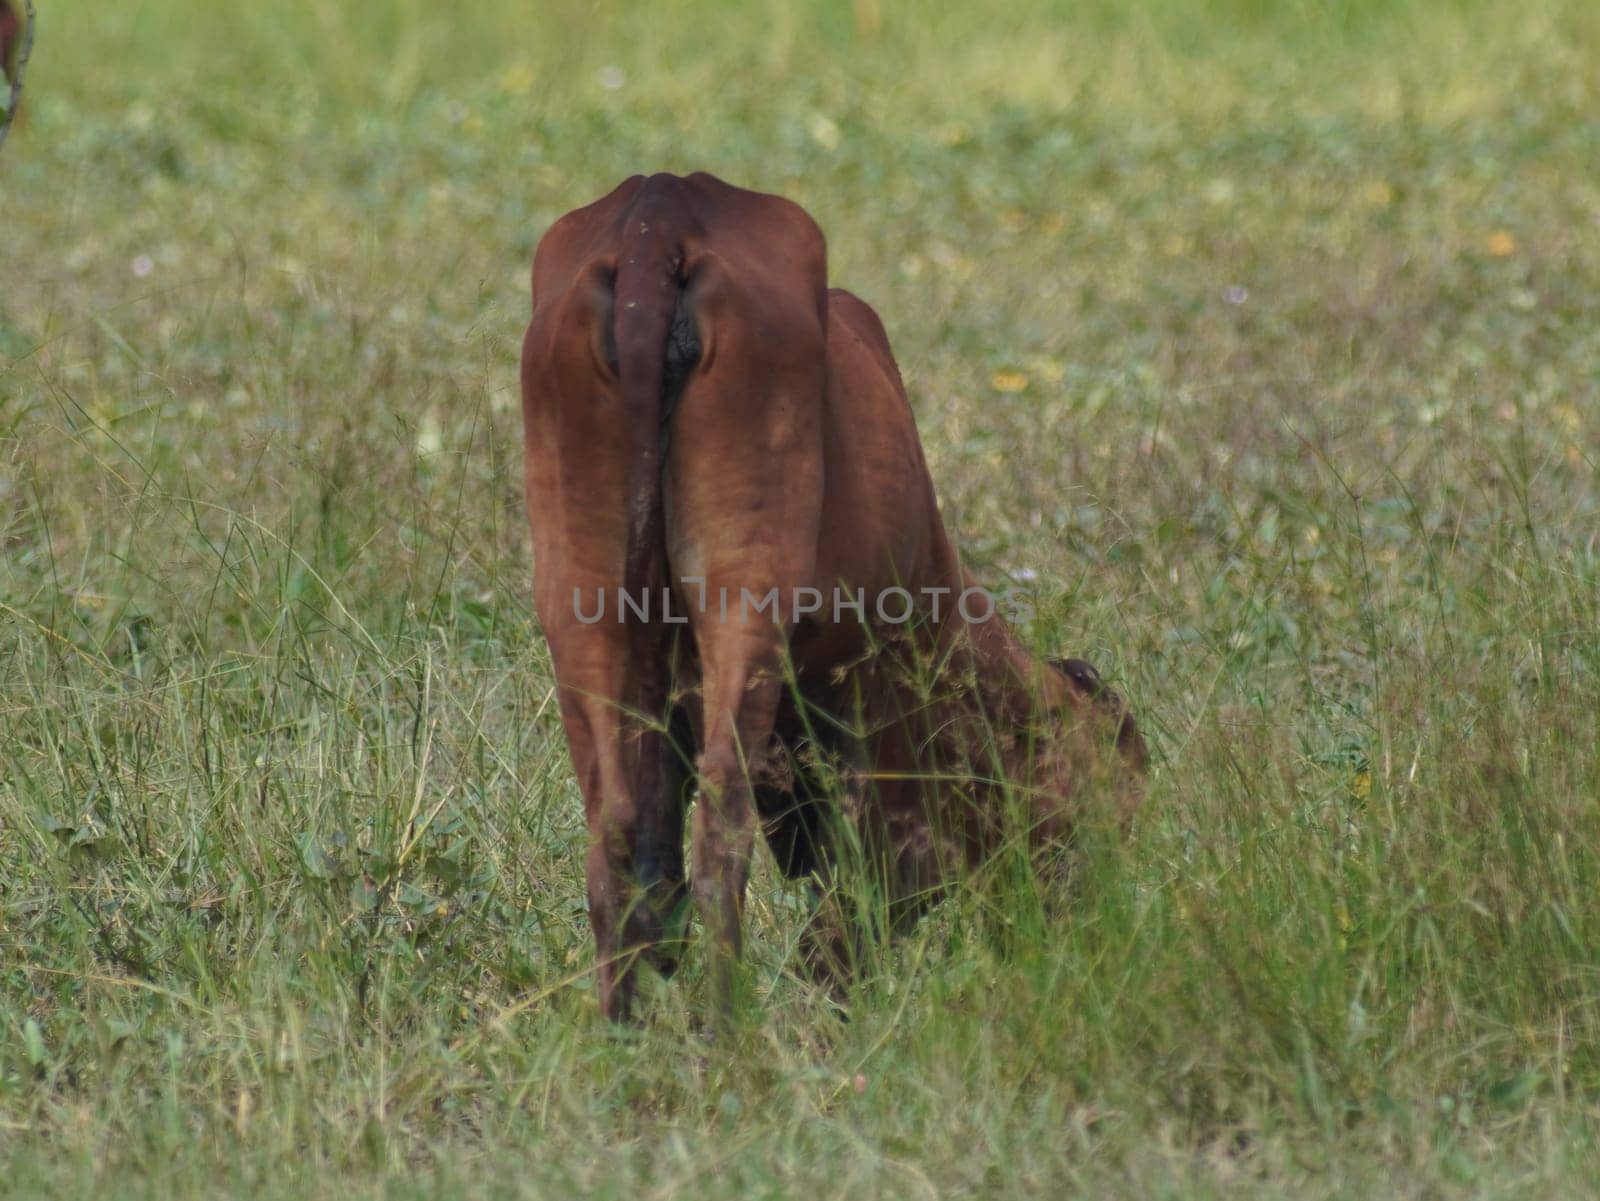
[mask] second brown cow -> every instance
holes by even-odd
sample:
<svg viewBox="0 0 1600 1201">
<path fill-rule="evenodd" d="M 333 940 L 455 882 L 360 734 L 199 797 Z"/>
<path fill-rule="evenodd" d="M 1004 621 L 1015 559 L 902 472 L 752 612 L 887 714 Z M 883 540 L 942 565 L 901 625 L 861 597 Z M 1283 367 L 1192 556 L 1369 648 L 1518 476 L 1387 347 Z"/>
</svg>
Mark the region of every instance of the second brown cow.
<svg viewBox="0 0 1600 1201">
<path fill-rule="evenodd" d="M 527 505 L 533 544 L 536 609 L 551 649 L 563 722 L 591 833 L 586 872 L 603 1013 L 627 1018 L 639 959 L 671 971 L 680 946 L 675 917 L 690 893 L 710 941 L 712 1002 L 719 1015 L 729 1007 L 748 870 L 759 829 L 785 873 L 827 881 L 847 829 L 881 884 L 895 922 L 910 920 L 959 869 L 981 862 L 1002 838 L 1007 799 L 1025 811 L 1037 847 L 1065 843 L 1085 806 L 1100 797 L 1125 818 L 1138 801 L 1147 752 L 1131 718 L 1086 663 L 1036 661 L 963 568 L 943 526 L 908 402 L 882 324 L 864 301 L 827 285 L 823 234 L 796 204 L 700 175 L 632 177 L 603 198 L 560 219 L 539 242 L 532 271 L 533 311 L 521 354 Z M 821 926 L 809 936 L 811 960 L 837 970 L 844 944 Z"/>
<path fill-rule="evenodd" d="M 23 28 L 23 20 L 8 0 L 0 0 L 0 72 L 4 73 L 6 85 L 8 89 L 16 68 L 16 60 L 19 55 Z"/>
</svg>

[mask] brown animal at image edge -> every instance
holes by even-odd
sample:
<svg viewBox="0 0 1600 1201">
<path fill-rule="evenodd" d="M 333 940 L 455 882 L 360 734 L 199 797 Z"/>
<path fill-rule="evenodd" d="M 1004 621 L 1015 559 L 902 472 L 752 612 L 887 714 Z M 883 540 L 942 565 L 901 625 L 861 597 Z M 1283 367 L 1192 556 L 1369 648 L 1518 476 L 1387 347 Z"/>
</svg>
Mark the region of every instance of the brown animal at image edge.
<svg viewBox="0 0 1600 1201">
<path fill-rule="evenodd" d="M 0 70 L 3 70 L 8 84 L 15 69 L 15 60 L 19 51 L 22 28 L 22 21 L 16 10 L 8 0 L 0 0 Z"/>
<path fill-rule="evenodd" d="M 1033 845 L 1059 848 L 1098 798 L 1125 824 L 1139 800 L 1148 753 L 1130 715 L 1086 662 L 1037 662 L 998 615 L 951 603 L 976 588 L 946 535 L 897 366 L 878 315 L 855 295 L 827 286 L 824 235 L 798 205 L 699 174 L 633 176 L 603 198 L 558 220 L 537 246 L 532 273 L 533 310 L 522 351 L 526 499 L 532 536 L 535 605 L 551 649 L 561 714 L 591 833 L 586 867 L 602 1013 L 627 1018 L 639 958 L 671 972 L 682 944 L 668 927 L 689 891 L 709 939 L 712 1004 L 720 1016 L 729 1010 L 754 835 L 762 829 L 783 872 L 826 886 L 840 859 L 836 822 L 851 823 L 899 927 L 911 922 L 958 869 L 978 865 L 999 845 L 1006 796 L 1023 797 Z M 804 936 L 805 962 L 826 976 L 849 969 L 849 936 L 819 908 Z M 618 591 L 670 602 L 652 612 L 628 608 L 594 621 L 574 600 Z M 915 599 L 917 621 L 885 622 L 871 600 L 899 590 Z M 801 603 L 839 590 L 866 601 L 857 611 Z M 769 611 L 711 599 L 777 596 Z M 689 872 L 682 854 L 692 807 Z"/>
<path fill-rule="evenodd" d="M 0 101 L 5 107 L 0 112 L 0 146 L 4 142 L 12 127 L 18 122 L 25 61 L 31 51 L 33 12 L 31 4 L 25 7 L 26 21 L 22 11 L 9 0 L 0 0 L 0 76 L 4 76 L 0 89 Z"/>
</svg>

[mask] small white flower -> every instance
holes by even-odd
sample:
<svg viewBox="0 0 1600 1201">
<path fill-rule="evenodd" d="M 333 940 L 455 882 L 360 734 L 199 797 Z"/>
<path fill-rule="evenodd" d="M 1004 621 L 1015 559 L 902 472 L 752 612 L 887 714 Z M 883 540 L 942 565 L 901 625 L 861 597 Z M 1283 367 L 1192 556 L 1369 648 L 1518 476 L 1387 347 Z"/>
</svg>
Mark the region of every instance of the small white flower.
<svg viewBox="0 0 1600 1201">
<path fill-rule="evenodd" d="M 1248 298 L 1248 291 L 1244 286 L 1235 284 L 1228 287 L 1225 293 L 1225 298 L 1230 305 L 1242 305 Z"/>
<path fill-rule="evenodd" d="M 430 411 L 425 414 L 419 425 L 416 437 L 416 449 L 419 456 L 426 457 L 437 454 L 442 446 L 442 433 L 437 415 Z"/>
<path fill-rule="evenodd" d="M 823 114 L 814 114 L 808 124 L 808 131 L 813 140 L 825 150 L 834 151 L 840 143 L 841 133 L 839 126 L 830 118 Z"/>
<path fill-rule="evenodd" d="M 627 81 L 626 75 L 623 69 L 617 65 L 608 64 L 600 68 L 598 72 L 598 80 L 601 87 L 609 91 L 617 91 L 624 87 Z"/>
<path fill-rule="evenodd" d="M 152 258 L 144 253 L 133 257 L 130 265 L 131 271 L 136 277 L 143 278 L 147 277 L 152 273 L 154 266 Z"/>
</svg>

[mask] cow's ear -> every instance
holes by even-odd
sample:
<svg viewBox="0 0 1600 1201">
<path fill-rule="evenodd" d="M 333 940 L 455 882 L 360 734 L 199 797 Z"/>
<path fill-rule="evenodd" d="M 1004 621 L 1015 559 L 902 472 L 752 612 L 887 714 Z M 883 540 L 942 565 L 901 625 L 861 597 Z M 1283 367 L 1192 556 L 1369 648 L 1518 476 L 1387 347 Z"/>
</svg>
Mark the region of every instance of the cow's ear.
<svg viewBox="0 0 1600 1201">
<path fill-rule="evenodd" d="M 1107 691 L 1105 684 L 1093 665 L 1084 660 L 1069 658 L 1057 658 L 1050 660 L 1051 666 L 1061 673 L 1079 693 L 1093 699 L 1101 698 Z"/>
<path fill-rule="evenodd" d="M 1050 665 L 1062 674 L 1074 690 L 1094 703 L 1097 709 L 1114 721 L 1115 742 L 1125 759 L 1136 772 L 1144 774 L 1149 767 L 1149 750 L 1135 720 L 1118 693 L 1108 687 L 1092 664 L 1080 659 L 1059 658 L 1050 660 Z"/>
</svg>

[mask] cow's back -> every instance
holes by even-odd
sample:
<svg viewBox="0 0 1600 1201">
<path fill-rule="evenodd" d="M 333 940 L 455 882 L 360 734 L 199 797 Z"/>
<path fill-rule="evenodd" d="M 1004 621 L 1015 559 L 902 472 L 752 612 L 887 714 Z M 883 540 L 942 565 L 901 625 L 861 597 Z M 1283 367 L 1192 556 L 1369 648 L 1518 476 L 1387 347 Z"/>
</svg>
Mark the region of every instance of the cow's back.
<svg viewBox="0 0 1600 1201">
<path fill-rule="evenodd" d="M 874 596 L 888 587 L 940 583 L 956 567 L 939 521 L 936 499 L 910 405 L 884 328 L 875 310 L 847 290 L 833 289 L 829 292 L 828 367 L 824 455 L 827 484 L 820 577 L 828 586 L 844 580 Z"/>
</svg>

